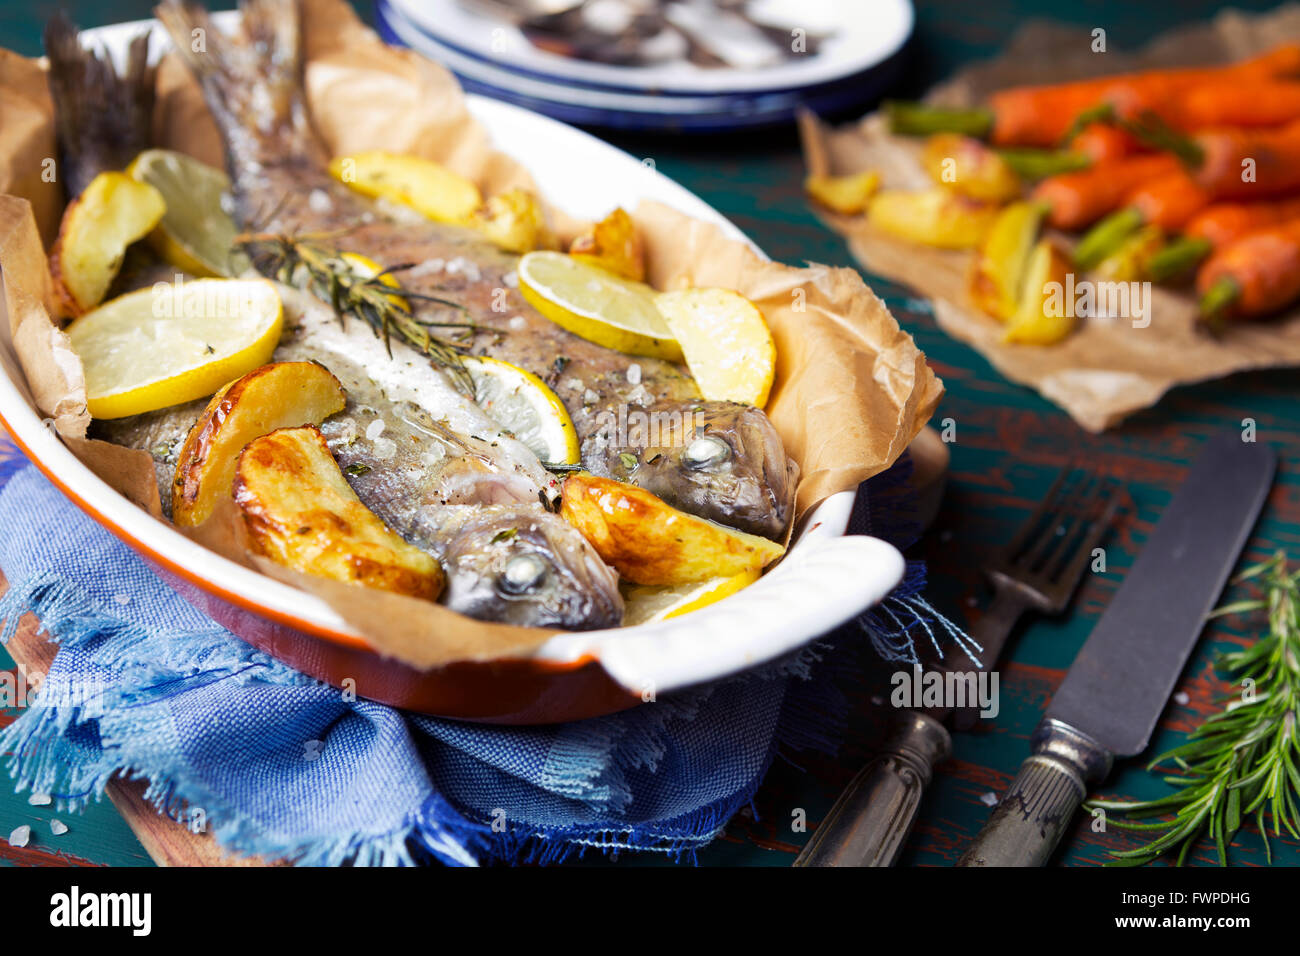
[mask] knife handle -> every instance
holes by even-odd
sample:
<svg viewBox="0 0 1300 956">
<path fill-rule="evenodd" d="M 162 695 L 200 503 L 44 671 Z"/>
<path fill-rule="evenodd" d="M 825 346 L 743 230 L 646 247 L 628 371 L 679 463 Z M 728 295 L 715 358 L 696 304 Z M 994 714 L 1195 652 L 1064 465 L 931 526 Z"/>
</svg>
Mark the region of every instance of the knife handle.
<svg viewBox="0 0 1300 956">
<path fill-rule="evenodd" d="M 882 867 L 894 865 L 912 828 L 926 784 L 931 781 L 933 768 L 951 754 L 951 738 L 945 727 L 934 718 L 918 712 L 907 712 L 883 750 L 849 783 L 793 865 L 801 867 Z"/>
<path fill-rule="evenodd" d="M 1104 778 L 1110 770 L 1111 755 L 1091 738 L 1060 721 L 1045 718 L 1033 736 L 1034 755 L 1027 759 L 988 822 L 955 865 L 964 867 L 981 866 L 1029 867 L 1045 865 L 1070 825 L 1075 812 L 1085 799 L 1089 785 Z"/>
</svg>

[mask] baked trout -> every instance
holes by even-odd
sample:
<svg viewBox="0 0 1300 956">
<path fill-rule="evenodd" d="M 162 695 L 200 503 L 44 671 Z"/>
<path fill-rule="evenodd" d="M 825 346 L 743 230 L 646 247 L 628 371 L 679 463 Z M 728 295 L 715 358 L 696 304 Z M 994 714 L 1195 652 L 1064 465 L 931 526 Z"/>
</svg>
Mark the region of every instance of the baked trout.
<svg viewBox="0 0 1300 956">
<path fill-rule="evenodd" d="M 320 428 L 360 500 L 407 540 L 437 557 L 448 577 L 443 603 L 474 618 L 531 626 L 583 629 L 618 626 L 624 609 L 616 578 L 578 531 L 546 508 L 558 498 L 559 483 L 528 448 L 502 429 L 422 354 L 397 341 L 385 345 L 361 320 L 340 321 L 328 305 L 297 289 L 281 286 L 286 325 L 274 361 L 315 360 L 333 371 L 348 395 L 346 407 Z M 141 71 L 148 42 L 133 42 L 130 72 L 122 77 L 95 54 L 81 49 L 69 22 L 51 23 L 51 85 L 57 109 L 81 116 L 88 96 L 111 101 L 116 121 L 80 127 L 60 119 L 59 130 L 69 175 L 83 186 L 101 171 L 121 168 L 148 144 L 147 111 L 135 109 L 143 85 L 152 90 L 152 71 Z M 190 429 L 206 405 L 204 399 L 142 415 L 93 423 L 91 435 L 152 454 L 164 510 L 169 513 L 177 456 Z M 138 261 L 120 277 L 125 290 L 177 279 L 170 266 Z M 95 142 L 102 129 L 112 129 L 112 143 Z"/>
<path fill-rule="evenodd" d="M 330 177 L 325 149 L 312 130 L 300 90 L 297 9 L 292 0 L 254 0 L 244 3 L 239 37 L 222 37 L 200 7 L 167 0 L 156 11 L 199 81 L 224 140 L 237 220 L 249 232 L 281 236 L 329 236 L 339 251 L 357 252 L 392 270 L 411 298 L 416 318 L 431 323 L 471 322 L 456 346 L 470 353 L 489 355 L 527 369 L 550 383 L 571 415 L 582 443 L 582 463 L 594 473 L 638 484 L 683 510 L 770 538 L 782 539 L 792 518 L 796 471 L 771 423 L 758 408 L 701 399 L 692 378 L 676 363 L 614 352 L 572 334 L 539 315 L 515 288 L 517 256 L 501 251 L 474 230 L 409 216 L 362 196 Z M 207 52 L 193 52 L 189 38 L 197 28 L 206 31 Z"/>
</svg>

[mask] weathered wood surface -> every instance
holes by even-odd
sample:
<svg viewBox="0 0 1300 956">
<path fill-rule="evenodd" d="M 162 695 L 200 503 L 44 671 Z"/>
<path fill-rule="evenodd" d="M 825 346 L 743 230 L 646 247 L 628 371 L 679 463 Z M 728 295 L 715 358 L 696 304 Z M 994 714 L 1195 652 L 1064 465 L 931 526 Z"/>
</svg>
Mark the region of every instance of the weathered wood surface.
<svg viewBox="0 0 1300 956">
<path fill-rule="evenodd" d="M 955 757 L 945 765 L 927 801 L 904 863 L 941 866 L 953 861 L 990 812 L 980 798 L 1003 792 L 1023 757 L 1043 707 L 1141 546 L 1203 438 L 1213 429 L 1251 418 L 1280 454 L 1280 476 L 1248 554 L 1256 559 L 1284 547 L 1300 560 L 1300 401 L 1293 372 L 1260 373 L 1178 390 L 1113 433 L 1090 437 L 1039 396 L 1001 380 L 980 356 L 940 334 L 925 304 L 891 283 L 872 283 L 926 351 L 948 388 L 936 420 L 951 419 L 956 429 L 948 497 L 932 533 L 913 550 L 930 563 L 931 602 L 960 624 L 972 623 L 987 599 L 978 569 L 991 548 L 1003 542 L 1038 501 L 1058 468 L 1073 459 L 1122 478 L 1137 507 L 1121 520 L 1107 546 L 1108 572 L 1087 578 L 1070 612 L 1061 621 L 1029 620 L 1013 638 L 1001 666 L 1002 711 L 997 719 L 955 739 Z M 842 243 L 812 218 L 799 191 L 803 173 L 793 132 L 772 132 L 720 139 L 606 137 L 706 198 L 777 259 L 854 265 Z M 915 95 L 967 59 L 992 55 L 1015 27 L 1028 15 L 1051 16 L 1086 27 L 1104 26 L 1114 47 L 1137 45 L 1169 25 L 1211 15 L 1220 5 L 1206 0 L 1187 0 L 1179 4 L 1124 4 L 1103 10 L 1083 0 L 990 0 L 975 6 L 918 0 L 918 35 L 900 95 Z M 799 757 L 797 765 L 778 759 L 750 812 L 736 819 L 722 837 L 698 856 L 704 865 L 788 865 L 808 836 L 791 826 L 799 812 L 814 826 L 878 741 L 879 709 L 869 699 L 887 685 L 887 668 L 874 674 L 875 687 L 860 688 L 849 740 L 836 758 Z M 72 830 L 58 839 L 49 835 L 47 813 L 0 787 L 0 861 L 39 865 L 148 863 L 147 853 L 110 807 L 102 806 L 65 820 Z M 1209 630 L 1180 683 L 1188 703 L 1169 705 L 1153 747 L 1164 750 L 1197 724 L 1228 689 L 1211 671 L 1215 650 L 1239 644 L 1255 633 L 1242 621 L 1226 621 Z M 1132 845 L 1130 835 L 1092 833 L 1083 817 L 1056 859 L 1064 864 L 1103 863 L 1109 849 Z M 38 51 L 42 10 L 0 0 L 5 43 L 30 54 Z M 119 0 L 97 4 L 79 0 L 66 4 L 85 26 L 147 16 L 153 0 Z M 1146 799 L 1167 789 L 1137 761 L 1128 761 L 1107 781 L 1104 794 Z M 1249 826 L 1233 852 L 1234 863 L 1263 864 L 1264 850 Z M 3 838 L 20 822 L 39 824 L 37 838 L 23 851 L 11 850 Z M 1300 865 L 1300 849 L 1293 840 L 1273 842 L 1278 864 Z M 1273 0 L 1236 0 L 1237 8 L 1268 8 Z M 1191 862 L 1213 863 L 1209 849 Z M 593 854 L 583 863 L 603 866 L 605 859 Z"/>
</svg>

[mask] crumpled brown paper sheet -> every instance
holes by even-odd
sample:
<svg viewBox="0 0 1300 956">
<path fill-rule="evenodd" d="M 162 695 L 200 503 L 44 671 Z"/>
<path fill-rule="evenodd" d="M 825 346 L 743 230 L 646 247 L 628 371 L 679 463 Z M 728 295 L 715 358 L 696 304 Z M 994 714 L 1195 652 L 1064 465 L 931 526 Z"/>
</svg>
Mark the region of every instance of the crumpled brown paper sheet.
<svg viewBox="0 0 1300 956">
<path fill-rule="evenodd" d="M 1246 369 L 1300 365 L 1300 308 L 1266 321 L 1236 325 L 1218 339 L 1197 326 L 1195 296 L 1190 290 L 1151 286 L 1149 326 L 1134 328 L 1132 320 L 1086 319 L 1072 337 L 1054 346 L 1007 345 L 1001 341 L 1002 326 L 969 302 L 964 283 L 973 253 L 939 250 L 898 240 L 868 226 L 862 217 L 845 217 L 818 211 L 826 223 L 845 236 L 856 259 L 871 271 L 909 285 L 934 300 L 937 322 L 948 334 L 971 345 L 1009 379 L 1032 387 L 1067 411 L 1085 430 L 1102 431 L 1141 409 L 1154 405 L 1170 387 L 1217 378 Z M 1018 84 L 1054 82 L 1143 68 L 1236 61 L 1300 36 L 1300 5 L 1293 4 L 1261 16 L 1224 11 L 1214 21 L 1165 34 L 1139 53 L 1091 53 L 1091 32 L 1038 23 L 1022 29 L 999 58 L 970 67 L 930 93 L 926 100 L 949 106 L 977 105 L 993 90 Z M 920 139 L 891 135 L 881 114 L 872 114 L 857 123 L 831 130 L 810 116 L 801 120 L 806 162 L 812 174 L 843 174 L 869 168 L 879 169 L 886 187 L 921 188 L 930 184 L 918 161 Z"/>
<path fill-rule="evenodd" d="M 633 215 L 644 237 L 652 282 L 663 288 L 694 284 L 733 287 L 758 303 L 772 327 L 778 350 L 778 375 L 767 410 L 801 472 L 798 499 L 800 513 L 831 494 L 848 489 L 891 465 L 930 418 L 943 388 L 910 338 L 854 271 L 820 266 L 798 269 L 765 261 L 743 242 L 727 238 L 716 228 L 658 204 L 644 203 Z M 305 0 L 304 6 L 305 84 L 313 119 L 335 156 L 362 149 L 384 148 L 424 155 L 475 179 L 486 194 L 533 182 L 519 162 L 493 150 L 485 132 L 469 115 L 457 83 L 444 69 L 411 52 L 387 47 L 339 0 Z M 23 138 L 5 135 L 0 140 L 0 189 L 15 194 L 0 198 L 0 259 L 13 337 L 38 408 L 52 418 L 74 452 L 107 482 L 145 509 L 157 514 L 151 458 L 145 453 L 84 440 L 87 420 L 81 367 L 48 312 L 49 282 L 41 239 L 53 236 L 62 204 L 49 201 L 57 186 L 30 179 L 53 149 L 51 103 L 35 93 L 31 60 L 0 59 L 0 79 L 18 76 L 14 91 L 0 83 L 0 103 L 21 102 Z M 201 528 L 184 532 L 217 552 L 321 597 L 381 652 L 419 668 L 527 652 L 555 632 L 474 621 L 435 604 L 295 573 L 249 554 L 233 503 Z M 222 144 L 196 85 L 183 66 L 168 56 L 159 70 L 155 142 L 220 166 Z M 564 234 L 580 225 L 554 209 L 556 230 Z"/>
</svg>

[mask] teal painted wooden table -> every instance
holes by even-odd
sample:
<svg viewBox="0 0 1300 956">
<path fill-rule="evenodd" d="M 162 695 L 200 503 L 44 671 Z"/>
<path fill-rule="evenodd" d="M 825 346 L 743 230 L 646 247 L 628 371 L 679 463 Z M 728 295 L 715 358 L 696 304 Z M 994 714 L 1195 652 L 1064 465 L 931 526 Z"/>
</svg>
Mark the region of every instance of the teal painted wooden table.
<svg viewBox="0 0 1300 956">
<path fill-rule="evenodd" d="M 987 599 L 978 569 L 990 549 L 1008 539 L 1064 462 L 1073 457 L 1122 477 L 1135 505 L 1109 540 L 1107 572 L 1087 577 L 1068 616 L 1058 621 L 1032 620 L 1015 635 L 1001 666 L 1002 712 L 973 733 L 956 735 L 955 752 L 932 789 L 903 863 L 925 865 L 950 864 L 988 816 L 983 797 L 1002 792 L 1027 751 L 1028 737 L 1058 681 L 1150 531 L 1201 440 L 1215 429 L 1251 417 L 1280 454 L 1280 476 L 1248 553 L 1258 559 L 1284 547 L 1300 560 L 1300 400 L 1293 371 L 1257 373 L 1179 390 L 1106 436 L 1089 436 L 1038 395 L 1002 380 L 980 356 L 939 333 L 927 306 L 903 288 L 867 277 L 925 351 L 948 388 L 936 417 L 956 423 L 949 491 L 935 527 L 913 552 L 930 562 L 930 601 L 962 625 L 973 623 Z M 647 159 L 730 217 L 775 259 L 854 265 L 843 243 L 813 218 L 801 195 L 802 163 L 792 130 L 715 139 L 612 137 L 614 144 Z M 979 5 L 918 0 L 918 32 L 898 94 L 915 96 L 968 59 L 992 55 L 1027 15 L 1048 16 L 1085 27 L 1104 26 L 1115 47 L 1137 46 L 1164 28 L 1211 15 L 1220 5 L 1208 0 L 1104 5 L 1084 0 L 987 0 Z M 879 713 L 870 684 L 861 691 L 849 738 L 839 756 L 776 764 L 754 803 L 699 859 L 705 865 L 788 865 L 808 836 L 792 824 L 802 814 L 815 825 L 879 739 Z M 31 864 L 140 865 L 150 861 L 133 835 L 107 802 L 79 815 L 60 815 L 71 829 L 57 838 L 49 832 L 50 808 L 33 807 L 0 785 L 0 862 Z M 1207 632 L 1164 719 L 1153 745 L 1161 751 L 1180 740 L 1228 689 L 1211 670 L 1214 653 L 1253 636 L 1231 620 Z M 0 46 L 37 54 L 41 25 L 54 6 L 0 0 Z M 1131 845 L 1126 835 L 1093 833 L 1082 819 L 1056 859 L 1063 864 L 1098 864 L 1114 846 Z M 150 0 L 73 1 L 65 4 L 84 27 L 149 15 Z M 1152 798 L 1168 789 L 1137 762 L 1122 764 L 1103 790 L 1109 796 Z M 1259 864 L 1265 860 L 1259 838 L 1247 827 L 1233 853 L 1234 863 Z M 2 838 L 20 823 L 32 823 L 36 838 L 27 850 L 11 850 Z M 1279 864 L 1300 865 L 1300 845 L 1276 840 L 1274 854 Z M 1273 3 L 1237 0 L 1237 7 L 1266 9 Z M 1209 851 L 1196 854 L 1193 863 L 1212 863 Z M 872 678 L 884 689 L 887 675 L 882 668 Z M 0 669 L 13 667 L 0 651 Z"/>
</svg>

